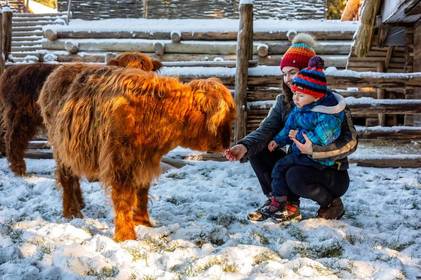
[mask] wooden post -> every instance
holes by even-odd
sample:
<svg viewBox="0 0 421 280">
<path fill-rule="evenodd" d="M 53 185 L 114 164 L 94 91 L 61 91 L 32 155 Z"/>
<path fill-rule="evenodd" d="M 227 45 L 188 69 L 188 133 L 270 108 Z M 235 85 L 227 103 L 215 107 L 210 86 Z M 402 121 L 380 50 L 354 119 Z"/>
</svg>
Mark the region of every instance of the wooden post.
<svg viewBox="0 0 421 280">
<path fill-rule="evenodd" d="M 418 22 L 414 27 L 414 52 L 413 67 L 413 71 L 416 72 L 421 72 L 421 23 L 419 20 Z M 419 113 L 418 115 L 414 115 L 413 120 L 414 126 L 421 126 L 421 116 Z M 414 98 L 419 99 L 421 99 L 421 87 L 419 87 L 414 89 Z"/>
<path fill-rule="evenodd" d="M 1 25 L 0 30 L 0 74 L 2 74 L 5 69 L 5 63 L 3 51 L 3 42 L 4 40 L 3 35 L 2 18 L 3 15 L 1 11 L 0 12 L 0 21 Z"/>
<path fill-rule="evenodd" d="M 170 37 L 172 42 L 175 43 L 179 43 L 181 40 L 181 32 L 177 31 L 174 31 L 170 33 Z"/>
<path fill-rule="evenodd" d="M 70 18 L 71 12 L 71 0 L 68 0 L 67 15 L 66 24 L 69 25 Z"/>
<path fill-rule="evenodd" d="M 4 56 L 4 60 L 7 61 L 10 53 L 11 52 L 12 34 L 12 19 L 13 13 L 9 6 L 5 6 L 2 10 L 3 15 L 2 18 L 3 40 L 2 44 Z"/>
<path fill-rule="evenodd" d="M 71 54 L 76 54 L 79 50 L 79 43 L 76 41 L 65 41 L 64 45 L 64 49 L 68 51 L 70 55 Z"/>
<path fill-rule="evenodd" d="M 237 116 L 234 129 L 234 142 L 236 142 L 246 135 L 247 111 L 246 112 L 247 106 L 247 89 L 248 71 L 249 61 L 252 57 L 253 53 L 253 5 L 251 1 L 240 1 L 240 19 L 238 35 L 237 39 L 236 62 L 235 91 L 235 100 L 237 108 Z"/>
<path fill-rule="evenodd" d="M 269 52 L 269 48 L 267 44 L 259 44 L 257 47 L 257 52 L 259 57 L 267 57 Z"/>
<path fill-rule="evenodd" d="M 27 13 L 29 10 L 29 0 L 24 0 L 24 11 L 22 12 Z"/>
<path fill-rule="evenodd" d="M 143 16 L 146 20 L 148 17 L 148 13 L 149 9 L 148 0 L 143 0 L 143 4 L 144 14 Z"/>
<path fill-rule="evenodd" d="M 44 38 L 45 36 L 48 40 L 53 41 L 57 40 L 58 36 L 57 37 L 57 32 L 49 28 L 45 30 L 44 31 Z"/>
<path fill-rule="evenodd" d="M 159 56 L 163 56 L 165 52 L 165 43 L 158 41 L 153 43 L 154 53 Z"/>
<path fill-rule="evenodd" d="M 378 125 L 380 126 L 384 126 L 386 122 L 385 120 L 386 116 L 383 114 L 378 114 Z M 380 88 L 376 90 L 377 92 L 377 99 L 384 99 L 385 94 L 385 90 L 381 88 Z M 384 72 L 384 64 L 383 62 L 379 62 L 377 66 L 377 72 Z"/>
</svg>

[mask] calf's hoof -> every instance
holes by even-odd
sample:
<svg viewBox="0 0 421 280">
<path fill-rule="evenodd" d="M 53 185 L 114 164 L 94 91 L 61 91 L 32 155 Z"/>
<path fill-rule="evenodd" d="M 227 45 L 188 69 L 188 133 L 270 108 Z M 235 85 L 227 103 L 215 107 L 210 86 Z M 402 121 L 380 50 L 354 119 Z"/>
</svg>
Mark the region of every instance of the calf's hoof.
<svg viewBox="0 0 421 280">
<path fill-rule="evenodd" d="M 84 218 L 83 217 L 82 213 L 78 210 L 72 209 L 68 209 L 63 211 L 63 216 L 68 219 L 80 218 Z"/>
<path fill-rule="evenodd" d="M 11 163 L 10 168 L 14 173 L 15 175 L 20 176 L 24 176 L 26 173 L 26 167 L 25 163 L 21 164 L 12 164 Z"/>
<path fill-rule="evenodd" d="M 149 227 L 153 227 L 154 226 L 151 222 L 149 218 L 149 215 L 138 215 L 134 214 L 133 219 L 135 225 L 141 225 Z"/>
<path fill-rule="evenodd" d="M 123 229 L 115 232 L 114 239 L 117 242 L 122 242 L 128 240 L 136 240 L 136 234 L 133 228 L 131 229 Z"/>
</svg>

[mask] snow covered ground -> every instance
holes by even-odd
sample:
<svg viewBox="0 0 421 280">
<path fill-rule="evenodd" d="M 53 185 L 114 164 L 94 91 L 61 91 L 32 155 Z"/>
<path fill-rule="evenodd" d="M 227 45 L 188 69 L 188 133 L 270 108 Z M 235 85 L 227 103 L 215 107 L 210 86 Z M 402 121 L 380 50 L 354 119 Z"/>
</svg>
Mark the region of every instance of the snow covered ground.
<svg viewBox="0 0 421 280">
<path fill-rule="evenodd" d="M 421 170 L 411 169 L 379 169 L 351 166 L 350 173 L 352 182 L 349 190 L 343 198 L 346 209 L 345 217 L 339 222 L 313 218 L 318 208 L 314 202 L 302 199 L 303 221 L 286 225 L 279 225 L 270 221 L 251 223 L 245 218 L 247 213 L 263 202 L 258 183 L 249 164 L 222 162 L 193 162 L 181 169 L 173 169 L 161 176 L 150 191 L 150 212 L 156 224 L 155 228 L 137 227 L 138 240 L 116 243 L 112 240 L 113 230 L 113 213 L 109 196 L 98 183 L 82 182 L 86 205 L 84 212 L 85 219 L 66 220 L 61 217 L 61 197 L 53 178 L 54 162 L 50 160 L 27 160 L 30 176 L 22 178 L 16 177 L 9 171 L 5 159 L 0 159 L 0 279 L 280 279 L 418 279 L 421 275 Z"/>
</svg>

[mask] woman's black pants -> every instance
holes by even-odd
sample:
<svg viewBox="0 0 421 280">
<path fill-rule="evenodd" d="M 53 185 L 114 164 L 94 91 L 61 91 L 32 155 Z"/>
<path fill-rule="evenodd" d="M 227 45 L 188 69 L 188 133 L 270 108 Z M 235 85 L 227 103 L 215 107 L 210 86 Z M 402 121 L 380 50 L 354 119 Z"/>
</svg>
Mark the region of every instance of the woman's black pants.
<svg viewBox="0 0 421 280">
<path fill-rule="evenodd" d="M 321 170 L 314 167 L 304 166 L 292 166 L 286 173 L 286 180 L 288 187 L 288 200 L 298 202 L 300 197 L 307 198 L 317 202 L 321 207 L 326 207 L 331 203 L 333 199 L 340 197 L 346 192 L 349 186 L 349 178 L 347 170 L 337 170 L 333 168 L 326 168 Z M 280 149 L 270 153 L 268 149 L 264 149 L 263 151 L 249 158 L 252 167 L 260 183 L 263 193 L 268 197 L 272 191 L 271 187 L 272 177 L 271 179 L 272 170 L 276 162 L 286 154 Z"/>
</svg>

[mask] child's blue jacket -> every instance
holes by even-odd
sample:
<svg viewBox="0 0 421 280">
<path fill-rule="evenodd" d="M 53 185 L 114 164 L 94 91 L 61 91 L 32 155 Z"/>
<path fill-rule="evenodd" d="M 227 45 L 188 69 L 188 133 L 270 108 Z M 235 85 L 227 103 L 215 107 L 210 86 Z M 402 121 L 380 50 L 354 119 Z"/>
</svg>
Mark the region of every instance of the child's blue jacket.
<svg viewBox="0 0 421 280">
<path fill-rule="evenodd" d="M 296 154 L 300 154 L 299 150 L 293 142 L 288 136 L 290 130 L 298 130 L 296 138 L 299 142 L 304 143 L 305 141 L 303 134 L 304 132 L 312 142 L 314 145 L 327 145 L 335 141 L 339 137 L 341 130 L 341 125 L 344 119 L 344 113 L 345 103 L 339 103 L 333 95 L 331 91 L 328 91 L 327 95 L 318 101 L 307 105 L 302 108 L 294 107 L 290 113 L 283 129 L 274 137 L 274 141 L 281 147 L 291 143 L 292 152 Z M 321 164 L 329 166 L 334 165 L 334 161 L 330 160 L 318 160 Z"/>
</svg>

